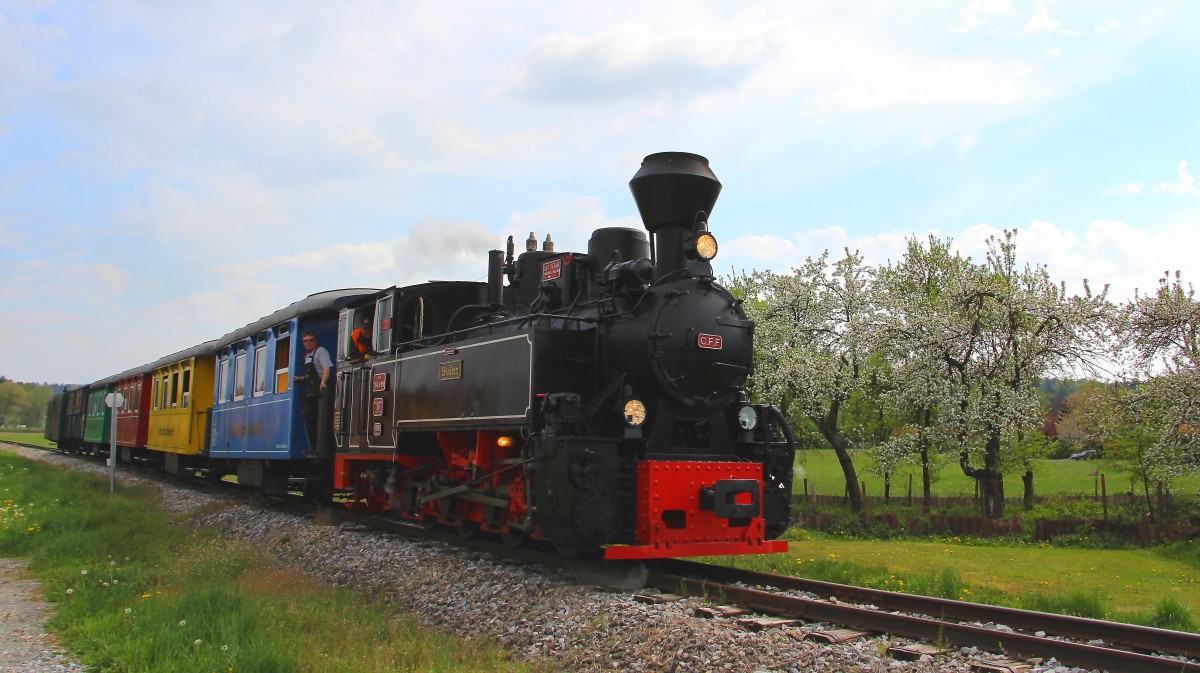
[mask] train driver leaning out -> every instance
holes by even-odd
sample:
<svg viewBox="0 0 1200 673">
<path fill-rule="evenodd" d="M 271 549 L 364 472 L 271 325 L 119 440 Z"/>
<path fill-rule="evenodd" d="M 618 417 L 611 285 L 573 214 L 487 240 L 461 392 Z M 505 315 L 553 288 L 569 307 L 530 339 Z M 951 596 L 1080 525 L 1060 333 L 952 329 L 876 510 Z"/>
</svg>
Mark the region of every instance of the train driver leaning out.
<svg viewBox="0 0 1200 673">
<path fill-rule="evenodd" d="M 365 360 L 370 358 L 374 353 L 371 340 L 372 318 L 369 316 L 364 316 L 361 321 L 360 325 L 352 331 L 351 336 L 352 353 L 349 359 L 358 359 Z"/>
<path fill-rule="evenodd" d="M 327 407 L 326 400 L 331 401 L 333 363 L 327 350 L 319 345 L 313 332 L 305 332 L 302 336 L 302 342 L 305 350 L 303 375 L 293 376 L 294 381 L 306 383 L 306 392 L 304 400 L 303 415 L 306 433 L 309 441 L 309 451 L 318 455 L 322 447 L 321 436 L 321 414 L 323 409 Z"/>
</svg>

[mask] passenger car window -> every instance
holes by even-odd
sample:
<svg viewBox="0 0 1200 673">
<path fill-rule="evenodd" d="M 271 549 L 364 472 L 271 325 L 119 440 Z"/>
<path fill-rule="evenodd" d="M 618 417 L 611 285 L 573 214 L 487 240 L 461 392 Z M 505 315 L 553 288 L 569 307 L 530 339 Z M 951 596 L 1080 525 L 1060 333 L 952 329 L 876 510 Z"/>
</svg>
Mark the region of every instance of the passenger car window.
<svg viewBox="0 0 1200 673">
<path fill-rule="evenodd" d="M 239 401 L 244 399 L 245 367 L 246 353 L 239 353 L 236 358 L 234 370 L 234 401 Z"/>
</svg>

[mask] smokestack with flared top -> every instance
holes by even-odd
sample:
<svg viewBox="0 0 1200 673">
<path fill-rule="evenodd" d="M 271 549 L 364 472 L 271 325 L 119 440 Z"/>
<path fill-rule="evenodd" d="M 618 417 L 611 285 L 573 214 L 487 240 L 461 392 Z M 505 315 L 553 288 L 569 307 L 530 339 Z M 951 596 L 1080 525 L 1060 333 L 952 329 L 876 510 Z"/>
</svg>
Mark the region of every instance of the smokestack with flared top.
<svg viewBox="0 0 1200 673">
<path fill-rule="evenodd" d="M 645 226 L 648 231 L 655 235 L 657 269 L 660 276 L 686 267 L 687 261 L 684 251 L 685 242 L 692 235 L 698 212 L 706 213 L 700 219 L 706 222 L 721 190 L 721 184 L 709 167 L 707 158 L 694 154 L 681 152 L 666 152 L 649 155 L 645 158 L 640 169 L 629 184 Z"/>
</svg>

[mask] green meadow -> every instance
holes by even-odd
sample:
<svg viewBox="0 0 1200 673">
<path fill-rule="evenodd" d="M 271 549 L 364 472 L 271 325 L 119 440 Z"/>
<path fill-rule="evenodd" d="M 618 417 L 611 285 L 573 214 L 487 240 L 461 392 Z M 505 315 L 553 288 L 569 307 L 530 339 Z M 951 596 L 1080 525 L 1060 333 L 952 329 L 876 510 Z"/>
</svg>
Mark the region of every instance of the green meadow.
<svg viewBox="0 0 1200 673">
<path fill-rule="evenodd" d="M 411 617 L 396 613 L 351 591 L 322 586 L 306 576 L 278 565 L 261 552 L 182 525 L 156 506 L 158 493 L 150 488 L 124 488 L 110 497 L 106 480 L 37 463 L 0 451 L 0 556 L 29 558 L 29 572 L 41 582 L 44 597 L 54 605 L 50 626 L 65 646 L 93 670 L 139 673 L 217 671 L 328 672 L 396 670 L 440 672 L 526 671 L 528 667 L 508 660 L 504 652 L 485 643 L 467 642 L 421 628 Z"/>
<path fill-rule="evenodd" d="M 1081 461 L 1040 459 L 1033 462 L 1034 488 L 1036 496 L 1069 495 L 1095 495 L 1100 489 L 1100 475 L 1104 475 L 1105 487 L 1109 495 L 1122 494 L 1131 491 L 1130 477 L 1121 463 L 1102 459 Z M 845 480 L 833 450 L 805 450 L 796 453 L 797 478 L 793 493 L 803 494 L 803 478 L 808 480 L 810 494 L 839 496 L 844 494 Z M 964 475 L 956 460 L 939 465 L 932 481 L 933 497 L 973 497 L 974 481 Z M 874 472 L 875 463 L 866 453 L 852 453 L 859 480 L 866 482 L 868 497 L 882 497 L 884 493 L 884 478 Z M 921 478 L 919 466 L 907 465 L 898 470 L 892 477 L 891 497 L 906 498 L 911 475 L 914 501 L 919 501 L 921 496 Z M 1200 474 L 1194 474 L 1176 483 L 1175 491 L 1181 494 L 1200 495 Z M 1008 498 L 1019 498 L 1023 494 L 1020 474 L 1006 475 L 1005 491 Z M 1142 495 L 1141 484 L 1132 484 L 1135 495 Z"/>
<path fill-rule="evenodd" d="M 1023 544 L 1006 541 L 966 538 L 871 540 L 837 537 L 793 528 L 788 534 L 789 553 L 746 557 L 725 557 L 721 562 L 740 567 L 854 585 L 1183 630 L 1197 631 L 1197 618 L 1200 614 L 1200 541 L 1148 549 L 1108 549 L 1058 548 L 1048 543 Z"/>
<path fill-rule="evenodd" d="M 31 444 L 42 446 L 51 447 L 56 446 L 48 440 L 44 438 L 42 429 L 28 431 L 12 431 L 8 430 L 0 431 L 0 442 L 9 442 Z"/>
</svg>

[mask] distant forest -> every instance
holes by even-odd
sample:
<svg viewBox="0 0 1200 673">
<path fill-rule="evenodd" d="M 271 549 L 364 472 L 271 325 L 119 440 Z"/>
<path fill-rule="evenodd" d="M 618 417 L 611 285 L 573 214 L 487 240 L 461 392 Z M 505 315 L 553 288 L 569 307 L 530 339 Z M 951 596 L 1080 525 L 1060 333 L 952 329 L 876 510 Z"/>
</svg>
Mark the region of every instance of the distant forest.
<svg viewBox="0 0 1200 673">
<path fill-rule="evenodd" d="M 62 391 L 66 386 L 62 384 L 34 383 L 19 383 L 0 375 L 0 428 L 40 428 L 44 427 L 46 405 L 53 395 Z"/>
</svg>

